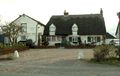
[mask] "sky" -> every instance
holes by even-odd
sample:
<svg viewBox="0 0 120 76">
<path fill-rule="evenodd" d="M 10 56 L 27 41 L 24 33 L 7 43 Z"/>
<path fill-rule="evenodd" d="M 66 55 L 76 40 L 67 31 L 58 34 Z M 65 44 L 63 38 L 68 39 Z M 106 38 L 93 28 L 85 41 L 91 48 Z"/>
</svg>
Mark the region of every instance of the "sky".
<svg viewBox="0 0 120 76">
<path fill-rule="evenodd" d="M 46 24 L 49 20 L 52 15 L 63 15 L 65 9 L 71 15 L 90 14 L 96 14 L 100 13 L 100 8 L 104 9 L 103 10 L 103 14 L 105 22 L 107 32 L 108 32 L 113 35 L 115 35 L 116 29 L 118 24 L 118 20 L 117 13 L 120 12 L 120 0 L 0 0 L 0 23 L 3 24 L 6 22 L 10 22 L 16 19 L 20 15 L 25 14 L 39 21 L 44 24 Z"/>
</svg>

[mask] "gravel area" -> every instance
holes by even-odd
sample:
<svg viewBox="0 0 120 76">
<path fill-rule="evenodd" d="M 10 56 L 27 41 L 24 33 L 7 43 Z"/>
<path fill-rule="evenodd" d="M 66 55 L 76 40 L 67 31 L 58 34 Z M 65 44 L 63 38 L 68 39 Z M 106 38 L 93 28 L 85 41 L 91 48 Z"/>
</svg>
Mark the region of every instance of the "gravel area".
<svg viewBox="0 0 120 76">
<path fill-rule="evenodd" d="M 85 60 L 89 60 L 89 59 L 93 58 L 93 53 L 92 49 L 64 49 L 60 48 L 58 49 L 32 49 L 22 52 L 18 53 L 20 54 L 20 58 L 13 60 L 0 60 L 0 76 L 120 76 L 120 68 L 116 66 L 106 65 L 90 63 L 86 62 L 87 61 L 77 59 L 78 57 L 79 52 L 83 52 L 84 54 L 84 58 Z M 6 57 L 9 55 L 5 55 L 0 57 L 1 59 Z"/>
</svg>

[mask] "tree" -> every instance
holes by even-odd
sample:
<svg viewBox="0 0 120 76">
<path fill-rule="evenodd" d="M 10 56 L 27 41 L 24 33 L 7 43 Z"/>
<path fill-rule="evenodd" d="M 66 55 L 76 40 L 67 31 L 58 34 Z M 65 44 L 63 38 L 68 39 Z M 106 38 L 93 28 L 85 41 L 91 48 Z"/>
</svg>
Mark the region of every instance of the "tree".
<svg viewBox="0 0 120 76">
<path fill-rule="evenodd" d="M 14 23 L 9 23 L 11 24 L 6 23 L 6 25 L 2 27 L 3 34 L 5 34 L 9 39 L 10 44 L 13 45 L 16 43 L 17 43 L 17 39 L 20 33 L 22 33 L 22 26 L 18 25 Z"/>
</svg>

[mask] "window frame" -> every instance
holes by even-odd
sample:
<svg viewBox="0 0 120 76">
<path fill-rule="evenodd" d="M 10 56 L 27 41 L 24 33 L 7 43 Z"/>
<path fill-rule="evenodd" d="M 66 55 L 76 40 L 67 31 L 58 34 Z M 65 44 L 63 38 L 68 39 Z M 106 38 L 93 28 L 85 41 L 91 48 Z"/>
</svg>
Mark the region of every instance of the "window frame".
<svg viewBox="0 0 120 76">
<path fill-rule="evenodd" d="M 54 24 L 51 24 L 49 27 L 49 31 L 50 35 L 55 35 L 56 28 Z"/>
<path fill-rule="evenodd" d="M 72 33 L 73 35 L 77 35 L 78 30 L 78 26 L 75 24 L 73 24 L 72 29 Z"/>
<path fill-rule="evenodd" d="M 26 41 L 26 39 L 27 39 L 25 35 L 22 35 L 21 37 L 21 41 Z"/>
<path fill-rule="evenodd" d="M 22 32 L 27 33 L 27 23 L 21 23 L 22 28 Z"/>
</svg>

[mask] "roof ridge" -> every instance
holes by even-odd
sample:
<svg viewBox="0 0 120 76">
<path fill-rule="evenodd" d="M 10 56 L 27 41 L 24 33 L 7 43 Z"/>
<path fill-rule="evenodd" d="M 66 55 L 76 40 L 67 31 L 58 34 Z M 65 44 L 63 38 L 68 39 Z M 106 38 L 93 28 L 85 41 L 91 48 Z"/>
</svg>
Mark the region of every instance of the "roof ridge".
<svg viewBox="0 0 120 76">
<path fill-rule="evenodd" d="M 89 16 L 94 15 L 102 15 L 98 13 L 96 14 L 77 14 L 65 15 L 52 15 L 52 17 L 55 16 L 80 16 L 91 15 Z"/>
<path fill-rule="evenodd" d="M 21 14 L 24 15 L 35 21 L 40 24 L 44 26 L 44 24 L 37 20 L 25 14 Z"/>
</svg>

